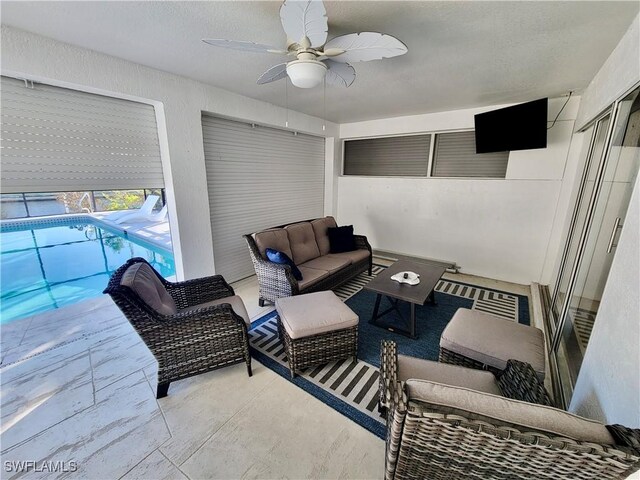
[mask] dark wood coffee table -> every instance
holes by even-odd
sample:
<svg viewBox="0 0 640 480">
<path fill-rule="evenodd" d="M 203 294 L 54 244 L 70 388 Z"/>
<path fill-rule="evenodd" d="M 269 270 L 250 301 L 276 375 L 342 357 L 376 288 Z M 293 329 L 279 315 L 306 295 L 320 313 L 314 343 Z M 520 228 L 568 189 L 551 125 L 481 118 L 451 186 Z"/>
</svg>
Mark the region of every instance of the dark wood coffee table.
<svg viewBox="0 0 640 480">
<path fill-rule="evenodd" d="M 369 323 L 386 329 L 390 331 L 406 335 L 413 339 L 417 338 L 416 332 L 415 309 L 416 305 L 424 305 L 429 301 L 434 302 L 434 290 L 439 280 L 446 271 L 446 267 L 409 261 L 399 261 L 383 271 L 375 278 L 368 283 L 364 288 L 377 294 L 376 301 L 372 317 Z M 391 326 L 377 321 L 382 317 L 390 312 L 395 311 L 404 319 L 398 307 L 398 301 L 410 302 L 410 310 L 409 329 L 404 329 L 395 325 Z M 402 271 L 411 271 L 420 275 L 420 283 L 416 285 L 410 285 L 392 280 L 391 276 Z M 393 305 L 388 309 L 379 313 L 380 304 L 382 296 L 386 296 Z"/>
</svg>

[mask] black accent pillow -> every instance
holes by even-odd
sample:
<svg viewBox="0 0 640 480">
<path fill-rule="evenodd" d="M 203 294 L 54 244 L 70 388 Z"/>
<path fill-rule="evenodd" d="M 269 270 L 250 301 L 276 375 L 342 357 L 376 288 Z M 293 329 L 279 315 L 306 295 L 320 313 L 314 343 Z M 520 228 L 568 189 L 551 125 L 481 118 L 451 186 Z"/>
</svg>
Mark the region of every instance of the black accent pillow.
<svg viewBox="0 0 640 480">
<path fill-rule="evenodd" d="M 268 260 L 274 263 L 281 264 L 285 264 L 291 266 L 291 270 L 294 277 L 299 281 L 303 279 L 302 273 L 288 255 L 280 251 L 269 248 L 267 248 L 265 252 Z"/>
<path fill-rule="evenodd" d="M 356 250 L 356 246 L 353 231 L 353 224 L 348 226 L 334 227 L 328 227 L 328 234 L 330 245 L 330 253 L 339 253 L 352 251 Z"/>
</svg>

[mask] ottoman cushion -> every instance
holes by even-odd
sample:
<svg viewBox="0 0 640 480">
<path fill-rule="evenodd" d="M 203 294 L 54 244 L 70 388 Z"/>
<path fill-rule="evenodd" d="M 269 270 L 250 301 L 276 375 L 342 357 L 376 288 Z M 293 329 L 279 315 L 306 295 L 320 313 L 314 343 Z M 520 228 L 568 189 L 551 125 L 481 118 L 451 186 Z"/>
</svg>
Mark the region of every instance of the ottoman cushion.
<svg viewBox="0 0 640 480">
<path fill-rule="evenodd" d="M 513 321 L 470 309 L 459 308 L 441 335 L 440 347 L 502 370 L 506 367 L 507 360 L 513 358 L 530 364 L 536 372 L 540 379 L 544 379 L 545 371 L 545 360 L 544 339 L 542 331 L 534 327 L 519 324 Z"/>
<path fill-rule="evenodd" d="M 323 291 L 314 293 L 282 298 L 278 298 L 275 303 L 277 311 L 283 326 L 290 338 L 297 339 L 352 327 L 358 325 L 358 316 L 348 307 L 331 291 Z"/>
</svg>

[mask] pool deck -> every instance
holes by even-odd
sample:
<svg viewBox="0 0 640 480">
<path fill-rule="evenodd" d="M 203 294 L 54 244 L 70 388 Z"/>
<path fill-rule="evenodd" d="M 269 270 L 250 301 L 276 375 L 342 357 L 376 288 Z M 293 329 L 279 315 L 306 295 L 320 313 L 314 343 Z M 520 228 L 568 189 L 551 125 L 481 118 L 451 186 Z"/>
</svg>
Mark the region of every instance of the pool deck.
<svg viewBox="0 0 640 480">
<path fill-rule="evenodd" d="M 172 252 L 172 246 L 169 222 L 168 220 L 160 222 L 127 222 L 120 224 L 116 223 L 110 219 L 114 214 L 114 212 L 97 212 L 90 215 L 95 219 L 107 225 L 112 228 L 140 238 L 159 247 Z"/>
</svg>

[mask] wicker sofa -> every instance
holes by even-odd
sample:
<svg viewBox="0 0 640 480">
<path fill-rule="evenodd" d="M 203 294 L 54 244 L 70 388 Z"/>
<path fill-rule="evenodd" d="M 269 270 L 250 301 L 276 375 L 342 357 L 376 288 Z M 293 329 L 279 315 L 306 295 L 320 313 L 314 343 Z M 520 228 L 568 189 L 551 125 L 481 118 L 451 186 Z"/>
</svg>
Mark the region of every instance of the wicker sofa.
<svg viewBox="0 0 640 480">
<path fill-rule="evenodd" d="M 605 425 L 555 408 L 532 367 L 527 363 L 509 360 L 505 369 L 496 376 L 490 372 L 398 355 L 394 341 L 383 341 L 381 349 L 380 405 L 387 416 L 387 435 L 385 465 L 385 480 L 416 479 L 554 479 L 623 479 L 640 468 L 640 430 L 617 425 Z"/>
<path fill-rule="evenodd" d="M 355 235 L 356 250 L 342 253 L 330 253 L 330 245 L 327 230 L 331 227 L 337 227 L 334 217 L 327 217 L 284 225 L 245 235 L 259 284 L 259 304 L 263 307 L 265 301 L 273 303 L 278 298 L 332 289 L 349 280 L 360 273 L 368 270 L 371 276 L 372 262 L 372 250 L 365 236 Z M 301 271 L 303 278 L 300 282 L 294 277 L 290 266 L 271 262 L 266 259 L 267 247 L 287 254 Z"/>
</svg>

